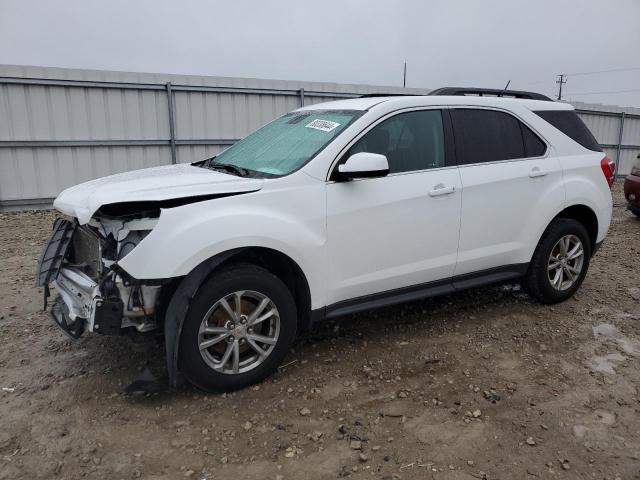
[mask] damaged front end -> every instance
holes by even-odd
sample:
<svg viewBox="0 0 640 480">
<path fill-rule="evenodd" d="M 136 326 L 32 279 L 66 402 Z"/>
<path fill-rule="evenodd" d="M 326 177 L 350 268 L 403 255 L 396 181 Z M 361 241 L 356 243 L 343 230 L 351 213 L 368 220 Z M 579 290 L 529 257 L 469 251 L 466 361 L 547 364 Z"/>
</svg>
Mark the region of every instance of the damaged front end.
<svg viewBox="0 0 640 480">
<path fill-rule="evenodd" d="M 72 338 L 78 338 L 85 332 L 93 332 L 108 335 L 119 335 L 129 332 L 145 333 L 158 329 L 160 322 L 157 312 L 160 292 L 164 282 L 160 280 L 136 280 L 119 266 L 118 262 L 139 244 L 158 222 L 159 210 L 142 213 L 131 213 L 119 216 L 111 216 L 108 208 L 97 212 L 86 225 L 81 225 L 75 220 L 59 218 L 54 222 L 52 235 L 44 248 L 38 264 L 36 285 L 44 287 L 45 309 L 50 285 L 54 286 L 58 294 L 50 311 L 51 318 Z"/>
</svg>

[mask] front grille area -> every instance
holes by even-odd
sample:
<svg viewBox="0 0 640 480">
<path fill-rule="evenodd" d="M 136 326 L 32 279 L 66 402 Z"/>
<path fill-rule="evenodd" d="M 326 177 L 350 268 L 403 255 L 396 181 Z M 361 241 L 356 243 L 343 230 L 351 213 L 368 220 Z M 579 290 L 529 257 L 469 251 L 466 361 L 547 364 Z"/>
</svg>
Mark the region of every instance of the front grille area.
<svg viewBox="0 0 640 480">
<path fill-rule="evenodd" d="M 72 241 L 72 247 L 67 261 L 83 271 L 87 275 L 94 280 L 98 280 L 102 272 L 102 247 L 100 237 L 88 227 L 82 226 L 75 229 Z"/>
</svg>

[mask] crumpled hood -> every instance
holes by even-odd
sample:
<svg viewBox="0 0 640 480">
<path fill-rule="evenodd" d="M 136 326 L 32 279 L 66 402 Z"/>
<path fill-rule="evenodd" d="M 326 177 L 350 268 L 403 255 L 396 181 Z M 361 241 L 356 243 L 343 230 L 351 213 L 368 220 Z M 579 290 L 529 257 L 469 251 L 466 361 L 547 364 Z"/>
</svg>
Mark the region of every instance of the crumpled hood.
<svg viewBox="0 0 640 480">
<path fill-rule="evenodd" d="M 77 218 L 80 224 L 86 224 L 98 209 L 104 205 L 124 202 L 147 201 L 156 201 L 197 196 L 256 191 L 262 187 L 264 179 L 245 178 L 186 164 L 173 165 L 137 170 L 96 179 L 66 189 L 54 200 L 54 207 L 63 213 Z"/>
</svg>

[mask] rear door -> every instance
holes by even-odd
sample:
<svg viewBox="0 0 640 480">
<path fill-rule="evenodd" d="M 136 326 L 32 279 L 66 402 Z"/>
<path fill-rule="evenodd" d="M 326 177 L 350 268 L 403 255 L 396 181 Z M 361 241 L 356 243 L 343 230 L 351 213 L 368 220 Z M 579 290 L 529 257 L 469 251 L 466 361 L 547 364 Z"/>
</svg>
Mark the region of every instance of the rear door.
<svg viewBox="0 0 640 480">
<path fill-rule="evenodd" d="M 515 271 L 525 268 L 548 221 L 550 213 L 564 204 L 563 174 L 560 162 L 546 142 L 528 126 L 510 112 L 494 109 L 465 107 L 450 109 L 455 139 L 457 157 L 463 190 L 462 197 L 460 242 L 455 275 L 462 275 L 494 268 L 509 266 Z"/>
</svg>

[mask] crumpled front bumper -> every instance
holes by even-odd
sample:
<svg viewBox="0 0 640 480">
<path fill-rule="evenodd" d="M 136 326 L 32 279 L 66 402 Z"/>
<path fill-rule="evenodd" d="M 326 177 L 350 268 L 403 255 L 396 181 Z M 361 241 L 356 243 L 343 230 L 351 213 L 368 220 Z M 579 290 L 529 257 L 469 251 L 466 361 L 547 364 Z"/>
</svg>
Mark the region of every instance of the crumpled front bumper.
<svg viewBox="0 0 640 480">
<path fill-rule="evenodd" d="M 100 295 L 99 287 L 97 283 L 82 272 L 76 269 L 63 267 L 59 271 L 57 278 L 51 283 L 56 287 L 69 310 L 69 316 L 73 320 L 79 317 L 86 320 L 91 319 L 95 304 Z"/>
<path fill-rule="evenodd" d="M 82 272 L 74 268 L 62 267 L 59 272 L 57 277 L 52 283 L 60 293 L 52 308 L 51 315 L 54 321 L 68 334 L 73 338 L 78 338 L 84 331 L 99 333 L 107 335 L 120 335 L 123 324 L 123 304 L 121 298 L 103 298 L 99 284 Z"/>
<path fill-rule="evenodd" d="M 36 286 L 44 286 L 45 304 L 49 295 L 49 284 L 55 286 L 60 293 L 52 305 L 50 313 L 51 318 L 60 326 L 63 331 L 73 338 L 78 338 L 86 328 L 87 321 L 91 319 L 93 310 L 92 306 L 95 300 L 99 295 L 99 288 L 96 282 L 79 270 L 62 266 L 71 246 L 73 237 L 77 227 L 77 222 L 60 218 L 54 221 L 52 233 L 44 247 L 38 263 L 36 275 Z"/>
<path fill-rule="evenodd" d="M 76 222 L 59 218 L 54 222 L 52 234 L 44 247 L 38 265 L 36 277 L 36 285 L 45 287 L 45 309 L 50 285 L 56 288 L 58 295 L 51 308 L 50 316 L 63 331 L 73 338 L 78 338 L 84 331 L 89 331 L 107 334 L 120 334 L 123 309 L 120 299 L 102 299 L 99 282 L 87 274 L 83 269 L 65 263 L 73 243 L 74 236 L 82 233 L 82 227 L 78 227 Z"/>
<path fill-rule="evenodd" d="M 80 271 L 75 269 L 62 267 L 59 271 L 57 277 L 51 284 L 58 290 L 59 295 L 54 302 L 50 314 L 53 320 L 72 338 L 77 338 L 85 331 L 93 331 L 96 308 L 101 301 L 99 286 L 96 282 Z"/>
<path fill-rule="evenodd" d="M 69 309 L 60 296 L 57 296 L 49 312 L 50 317 L 67 335 L 73 339 L 77 339 L 83 334 L 85 327 L 85 320 L 79 317 L 74 320 L 71 319 L 69 315 Z"/>
</svg>

